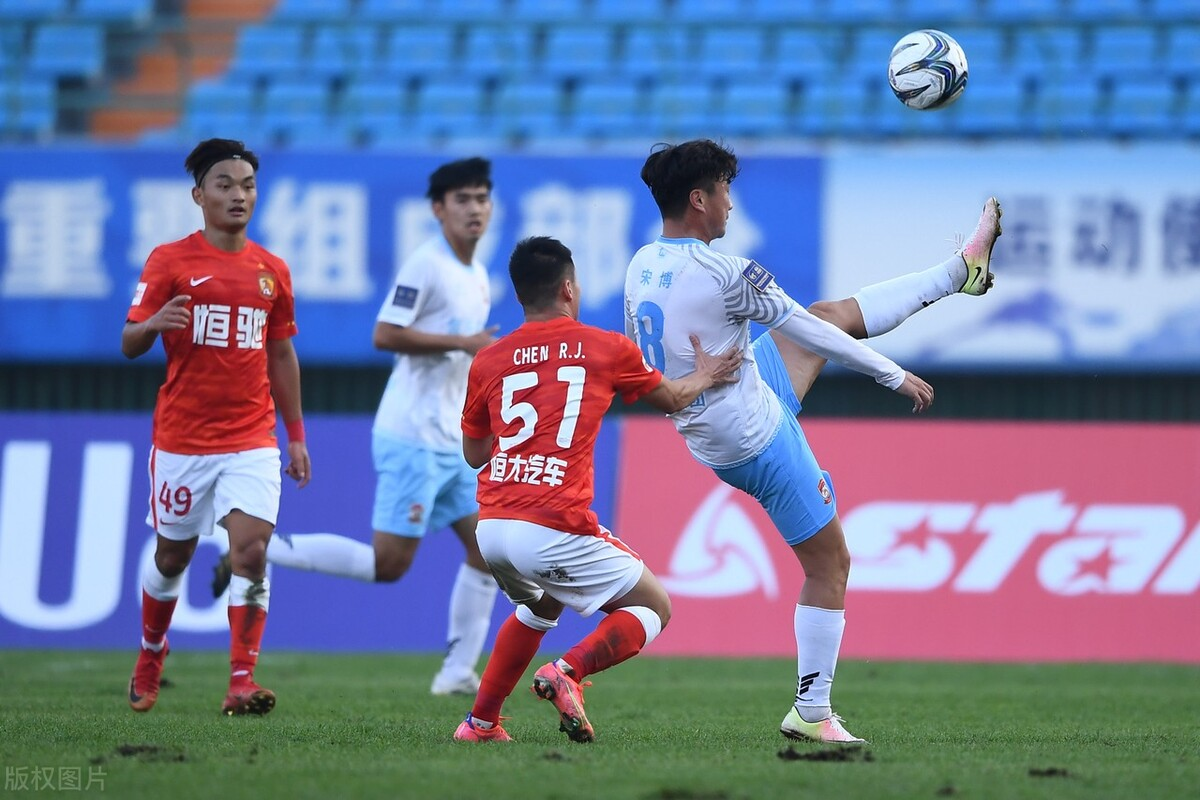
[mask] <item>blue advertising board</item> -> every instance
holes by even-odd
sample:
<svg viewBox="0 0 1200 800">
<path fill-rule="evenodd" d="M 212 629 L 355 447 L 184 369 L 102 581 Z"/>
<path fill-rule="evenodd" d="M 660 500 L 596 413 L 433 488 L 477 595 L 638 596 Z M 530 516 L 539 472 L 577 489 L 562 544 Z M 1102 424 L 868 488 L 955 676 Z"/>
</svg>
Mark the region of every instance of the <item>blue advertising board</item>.
<svg viewBox="0 0 1200 800">
<path fill-rule="evenodd" d="M 183 163 L 186 152 L 98 147 L 83 149 L 0 149 L 0 361 L 120 361 L 119 333 L 145 259 L 154 246 L 186 236 L 203 225 Z M 303 363 L 383 363 L 388 359 L 370 344 L 375 317 L 402 258 L 438 230 L 425 195 L 428 176 L 445 158 L 367 153 L 320 154 L 285 151 L 260 153 L 258 205 L 249 236 L 287 261 L 293 274 L 300 334 L 295 343 Z M 477 254 L 491 272 L 494 323 L 507 333 L 522 320 L 507 277 L 507 256 L 518 239 L 532 235 L 554 235 L 572 249 L 583 293 L 583 321 L 621 331 L 623 278 L 631 255 L 661 232 L 660 215 L 640 177 L 641 157 L 528 157 L 509 155 L 493 158 L 495 213 Z M 821 161 L 810 157 L 745 159 L 733 189 L 734 209 L 726 236 L 713 245 L 722 251 L 754 258 L 774 272 L 782 286 L 805 304 L 818 297 Z"/>
<path fill-rule="evenodd" d="M 154 552 L 154 533 L 145 523 L 149 493 L 146 468 L 151 422 L 147 414 L 0 414 L 0 647 L 135 648 L 139 638 L 140 568 Z M 283 568 L 271 568 L 272 600 L 264 645 L 269 649 L 439 652 L 445 645 L 449 595 L 463 552 L 457 538 L 448 530 L 431 532 L 421 544 L 413 568 L 396 584 L 372 584 Z M 307 426 L 314 478 L 302 491 L 285 478 L 277 530 L 287 533 L 333 532 L 370 542 L 370 519 L 375 479 L 370 456 L 370 416 L 312 415 Z M 225 649 L 229 640 L 225 600 L 210 596 L 211 569 L 225 546 L 220 536 L 203 536 L 188 573 L 170 633 L 175 648 Z M 596 512 L 605 525 L 613 520 L 613 491 L 620 418 L 606 421 L 596 445 Z M 564 649 L 596 625 L 569 612 L 545 640 L 547 649 Z M 496 601 L 491 636 L 513 608 L 502 595 Z"/>
</svg>

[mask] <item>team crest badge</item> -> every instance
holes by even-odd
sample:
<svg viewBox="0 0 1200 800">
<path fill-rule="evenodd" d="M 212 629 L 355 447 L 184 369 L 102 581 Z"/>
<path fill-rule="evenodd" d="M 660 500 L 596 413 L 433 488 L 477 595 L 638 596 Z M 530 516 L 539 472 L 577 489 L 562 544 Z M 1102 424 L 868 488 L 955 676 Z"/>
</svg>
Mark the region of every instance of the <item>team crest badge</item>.
<svg viewBox="0 0 1200 800">
<path fill-rule="evenodd" d="M 824 504 L 830 504 L 833 500 L 833 496 L 831 490 L 823 476 L 817 484 L 817 488 L 823 499 Z"/>
<path fill-rule="evenodd" d="M 274 277 L 267 273 L 260 273 L 258 280 L 260 292 L 263 297 L 272 298 L 275 296 L 275 292 L 276 286 Z"/>
<path fill-rule="evenodd" d="M 424 515 L 424 508 L 422 504 L 418 503 L 415 503 L 410 506 L 408 521 L 412 523 L 418 523 L 422 522 Z"/>
</svg>

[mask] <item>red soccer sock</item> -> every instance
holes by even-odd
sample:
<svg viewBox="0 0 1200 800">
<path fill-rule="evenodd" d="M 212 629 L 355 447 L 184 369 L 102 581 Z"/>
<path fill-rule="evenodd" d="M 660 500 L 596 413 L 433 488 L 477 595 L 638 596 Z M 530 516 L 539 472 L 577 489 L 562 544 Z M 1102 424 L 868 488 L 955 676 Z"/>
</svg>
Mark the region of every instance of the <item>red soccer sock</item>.
<svg viewBox="0 0 1200 800">
<path fill-rule="evenodd" d="M 632 614 L 618 609 L 602 620 L 594 631 L 573 647 L 562 658 L 572 670 L 571 678 L 581 682 L 587 675 L 605 670 L 637 654 L 645 644 L 646 632 L 640 620 Z"/>
<path fill-rule="evenodd" d="M 142 594 L 142 613 L 143 637 L 148 644 L 158 645 L 163 642 L 171 621 L 177 602 L 177 597 L 166 601 L 155 599 L 143 589 Z"/>
<path fill-rule="evenodd" d="M 227 608 L 231 634 L 230 658 L 231 666 L 231 682 L 251 681 L 258 657 L 267 614 L 262 607 L 254 605 L 232 605 Z"/>
<path fill-rule="evenodd" d="M 499 722 L 501 709 L 504 701 L 511 693 L 537 652 L 545 632 L 531 628 L 520 621 L 514 613 L 502 625 L 497 634 L 493 651 L 487 663 L 481 679 L 481 683 L 472 711 L 472 718 L 495 723 Z"/>
</svg>

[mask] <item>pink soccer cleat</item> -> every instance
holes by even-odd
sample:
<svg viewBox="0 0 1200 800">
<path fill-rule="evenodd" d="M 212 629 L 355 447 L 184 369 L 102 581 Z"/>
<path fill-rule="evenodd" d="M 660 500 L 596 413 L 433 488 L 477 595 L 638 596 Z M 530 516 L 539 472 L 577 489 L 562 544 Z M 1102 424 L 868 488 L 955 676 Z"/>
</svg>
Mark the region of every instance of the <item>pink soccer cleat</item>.
<svg viewBox="0 0 1200 800">
<path fill-rule="evenodd" d="M 957 292 L 976 296 L 985 294 L 992 286 L 993 276 L 989 269 L 991 253 L 996 240 L 1002 233 L 1000 221 L 1002 210 L 998 201 L 994 196 L 986 201 L 976 229 L 959 252 L 967 268 L 967 279 Z"/>
<path fill-rule="evenodd" d="M 580 684 L 556 665 L 556 663 L 551 662 L 538 669 L 535 674 L 532 690 L 537 696 L 553 703 L 560 715 L 560 729 L 573 741 L 583 743 L 594 741 L 594 731 L 584 712 L 583 687 L 589 686 L 590 682 Z"/>
<path fill-rule="evenodd" d="M 828 718 L 815 722 L 806 722 L 800 715 L 797 709 L 793 706 L 782 721 L 780 730 L 783 735 L 791 739 L 812 741 L 828 743 L 864 743 L 865 740 L 852 735 L 843 727 L 841 718 L 836 714 L 831 714 Z"/>
<path fill-rule="evenodd" d="M 480 742 L 509 742 L 513 740 L 499 722 L 488 728 L 480 728 L 469 712 L 465 719 L 454 732 L 453 739 L 457 741 Z"/>
</svg>

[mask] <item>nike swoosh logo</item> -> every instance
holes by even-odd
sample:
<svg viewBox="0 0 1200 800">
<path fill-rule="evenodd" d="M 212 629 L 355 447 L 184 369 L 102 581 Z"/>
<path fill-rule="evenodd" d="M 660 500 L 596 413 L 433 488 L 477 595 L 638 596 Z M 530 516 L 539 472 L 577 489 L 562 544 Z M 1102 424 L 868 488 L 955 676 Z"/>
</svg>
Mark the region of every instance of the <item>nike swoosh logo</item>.
<svg viewBox="0 0 1200 800">
<path fill-rule="evenodd" d="M 200 278 L 190 278 L 190 285 L 194 287 L 198 286 L 209 280 L 215 277 L 211 275 Z"/>
</svg>

